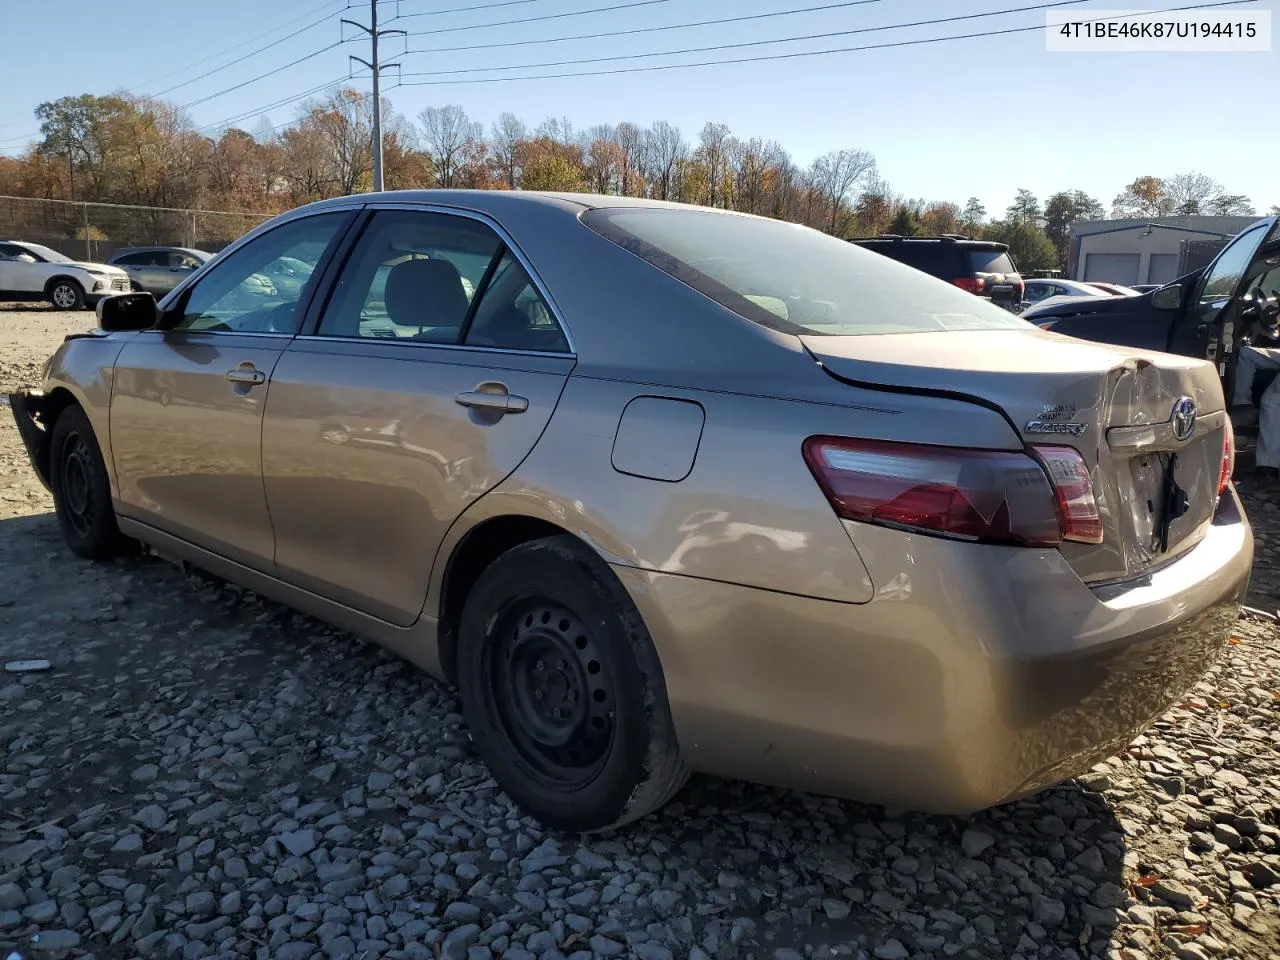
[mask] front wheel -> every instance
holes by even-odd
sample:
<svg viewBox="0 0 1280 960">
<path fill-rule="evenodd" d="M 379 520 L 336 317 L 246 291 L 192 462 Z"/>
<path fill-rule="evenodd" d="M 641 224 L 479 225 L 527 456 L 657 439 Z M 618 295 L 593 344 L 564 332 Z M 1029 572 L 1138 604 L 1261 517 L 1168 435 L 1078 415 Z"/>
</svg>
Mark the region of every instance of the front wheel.
<svg viewBox="0 0 1280 960">
<path fill-rule="evenodd" d="M 109 480 L 101 452 L 86 414 L 79 406 L 71 406 L 63 411 L 54 424 L 50 441 L 50 480 L 59 528 L 68 547 L 76 554 L 87 559 L 104 560 L 122 553 L 128 542 L 119 531 L 111 500 Z"/>
<path fill-rule="evenodd" d="M 607 565 L 572 537 L 559 536 L 519 545 L 499 557 L 481 574 L 466 600 L 459 632 L 458 683 L 462 709 L 477 750 L 500 786 L 522 808 L 552 830 L 593 831 L 628 823 L 664 805 L 688 779 L 689 770 L 680 758 L 660 663 L 641 616 Z"/>
<path fill-rule="evenodd" d="M 85 297 L 83 289 L 79 284 L 72 280 L 61 280 L 54 283 L 49 290 L 49 300 L 56 309 L 63 310 L 74 310 L 82 308 L 85 304 Z"/>
</svg>

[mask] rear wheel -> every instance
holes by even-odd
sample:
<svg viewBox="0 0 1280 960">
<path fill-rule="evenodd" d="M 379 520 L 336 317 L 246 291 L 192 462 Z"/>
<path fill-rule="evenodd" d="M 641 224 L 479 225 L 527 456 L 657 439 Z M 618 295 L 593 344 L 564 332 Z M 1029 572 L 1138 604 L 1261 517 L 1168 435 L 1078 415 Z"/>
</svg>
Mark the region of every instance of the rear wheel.
<svg viewBox="0 0 1280 960">
<path fill-rule="evenodd" d="M 56 309 L 65 310 L 74 310 L 82 308 L 85 304 L 83 288 L 73 280 L 60 280 L 49 286 L 49 300 Z"/>
<path fill-rule="evenodd" d="M 111 501 L 109 480 L 101 453 L 87 416 L 79 406 L 70 406 L 55 421 L 51 434 L 50 479 L 60 531 L 71 550 L 81 557 L 96 560 L 108 559 L 123 552 L 129 541 L 120 533 Z"/>
<path fill-rule="evenodd" d="M 635 820 L 668 802 L 690 775 L 679 754 L 658 656 L 636 608 L 607 565 L 573 538 L 564 536 L 533 541 L 504 553 L 481 574 L 467 599 L 459 631 L 458 682 L 463 711 L 478 752 L 499 784 L 517 804 L 548 827 L 576 831 L 600 830 Z"/>
</svg>

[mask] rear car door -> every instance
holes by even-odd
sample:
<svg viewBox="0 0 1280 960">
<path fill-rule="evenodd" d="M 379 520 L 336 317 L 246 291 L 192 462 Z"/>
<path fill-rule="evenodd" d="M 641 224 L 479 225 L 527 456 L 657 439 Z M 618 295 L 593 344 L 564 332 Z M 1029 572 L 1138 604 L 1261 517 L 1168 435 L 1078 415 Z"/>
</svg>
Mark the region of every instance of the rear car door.
<svg viewBox="0 0 1280 960">
<path fill-rule="evenodd" d="M 275 369 L 263 424 L 263 462 L 266 496 L 276 534 L 276 563 L 280 576 L 321 595 L 396 625 L 410 625 L 421 613 L 436 552 L 453 520 L 470 504 L 509 475 L 530 452 L 548 422 L 575 361 L 571 343 L 547 293 L 512 241 L 495 222 L 460 210 L 386 204 L 371 214 L 336 280 L 317 327 L 290 343 Z"/>
<path fill-rule="evenodd" d="M 299 327 L 313 290 L 288 299 L 267 296 L 247 279 L 281 256 L 291 256 L 312 264 L 318 282 L 322 264 L 355 213 L 346 211 L 318 213 L 290 220 L 244 243 L 194 284 L 165 313 L 161 329 L 142 331 L 126 343 L 117 360 L 110 409 L 111 444 L 122 514 L 262 571 L 273 569 L 274 541 L 261 474 L 261 423 L 271 374 L 283 349 Z"/>
</svg>

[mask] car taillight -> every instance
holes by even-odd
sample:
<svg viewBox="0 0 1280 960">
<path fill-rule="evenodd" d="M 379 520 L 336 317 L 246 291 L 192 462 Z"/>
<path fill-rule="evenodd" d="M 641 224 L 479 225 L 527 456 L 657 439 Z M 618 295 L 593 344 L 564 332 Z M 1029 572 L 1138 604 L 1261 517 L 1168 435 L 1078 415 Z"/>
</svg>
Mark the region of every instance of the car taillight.
<svg viewBox="0 0 1280 960">
<path fill-rule="evenodd" d="M 973 294 L 981 294 L 985 288 L 985 280 L 981 278 L 965 277 L 958 277 L 953 281 L 955 285 Z"/>
<path fill-rule="evenodd" d="M 1219 497 L 1225 492 L 1231 480 L 1234 471 L 1235 459 L 1234 434 L 1232 425 L 1229 418 L 1225 424 L 1223 449 L 1218 488 Z"/>
<path fill-rule="evenodd" d="M 1082 511 L 1081 491 L 1072 487 L 1065 496 L 1053 488 L 1045 464 L 1021 452 L 979 450 L 830 437 L 811 437 L 803 444 L 804 459 L 838 515 L 846 519 L 914 530 L 968 540 L 1031 546 L 1051 546 L 1061 542 L 1067 523 L 1060 514 L 1064 501 Z M 1073 522 L 1072 532 L 1080 530 L 1080 524 Z"/>
<path fill-rule="evenodd" d="M 1058 515 L 1061 519 L 1063 540 L 1094 544 L 1103 543 L 1104 535 L 1100 515 L 1087 466 L 1078 451 L 1068 446 L 1032 446 L 1032 451 L 1044 466 L 1056 495 Z"/>
<path fill-rule="evenodd" d="M 1036 324 L 1039 328 L 1047 330 L 1052 329 L 1056 322 L 1053 320 L 1041 322 Z"/>
</svg>

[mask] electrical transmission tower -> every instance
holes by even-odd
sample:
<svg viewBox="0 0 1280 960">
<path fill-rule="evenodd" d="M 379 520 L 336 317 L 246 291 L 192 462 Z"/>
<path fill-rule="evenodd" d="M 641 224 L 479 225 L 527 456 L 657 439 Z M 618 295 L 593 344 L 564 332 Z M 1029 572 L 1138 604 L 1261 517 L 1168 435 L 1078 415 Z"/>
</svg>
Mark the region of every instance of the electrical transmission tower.
<svg viewBox="0 0 1280 960">
<path fill-rule="evenodd" d="M 394 35 L 405 35 L 405 30 L 378 30 L 378 0 L 370 0 L 370 25 L 366 25 L 344 18 L 340 22 L 348 24 L 368 35 L 371 41 L 371 62 L 353 55 L 349 58 L 361 64 L 371 70 L 373 93 L 373 190 L 378 193 L 384 189 L 383 170 L 383 146 L 381 120 L 380 74 L 383 69 L 398 69 L 401 65 L 397 63 L 380 63 L 379 42 L 381 38 Z"/>
</svg>

